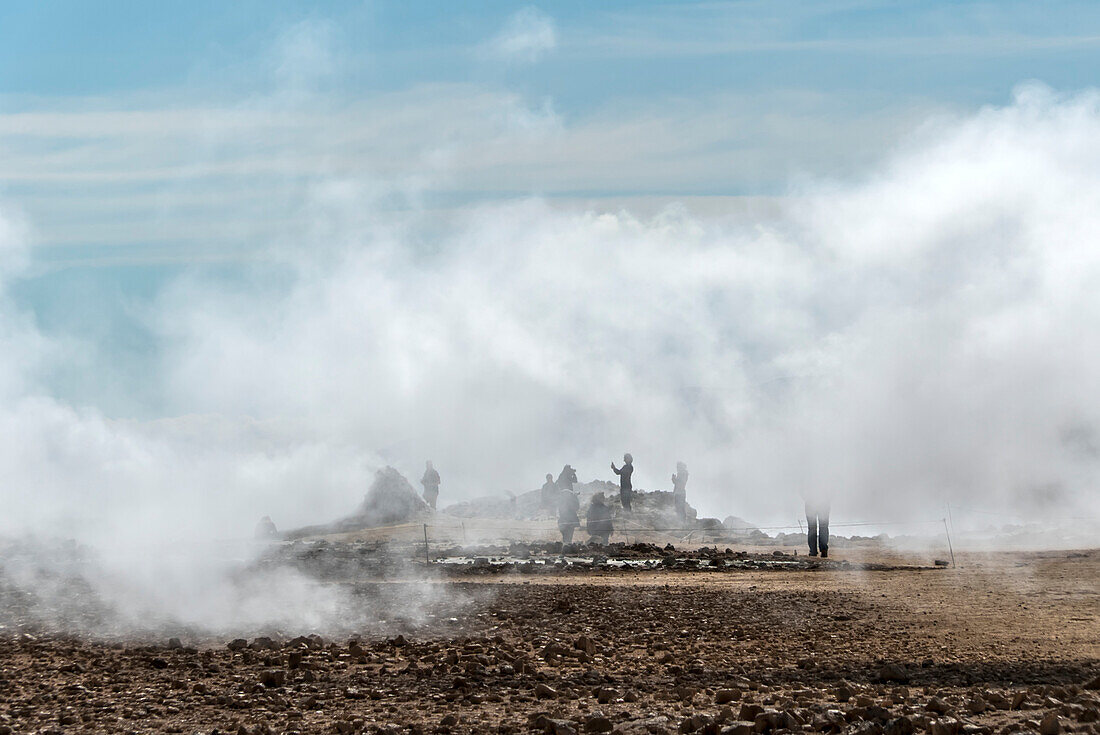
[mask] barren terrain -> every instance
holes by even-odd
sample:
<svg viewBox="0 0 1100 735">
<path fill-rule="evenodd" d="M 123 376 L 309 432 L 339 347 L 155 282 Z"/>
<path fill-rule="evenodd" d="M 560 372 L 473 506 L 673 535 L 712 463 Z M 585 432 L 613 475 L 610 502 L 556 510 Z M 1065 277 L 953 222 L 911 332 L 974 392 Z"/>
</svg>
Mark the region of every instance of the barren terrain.
<svg viewBox="0 0 1100 735">
<path fill-rule="evenodd" d="M 602 566 L 525 575 L 519 566 L 492 573 L 434 574 L 429 581 L 394 578 L 333 582 L 353 585 L 366 604 L 381 600 L 423 599 L 416 616 L 394 608 L 377 628 L 334 640 L 305 631 L 259 631 L 250 639 L 108 640 L 76 637 L 11 617 L 0 644 L 0 732 L 171 732 L 200 733 L 367 732 L 859 732 L 863 733 L 1100 732 L 1100 551 L 963 555 L 957 568 L 932 568 L 930 559 L 898 560 L 867 568 L 836 560 L 804 566 L 722 569 L 613 569 Z"/>
</svg>

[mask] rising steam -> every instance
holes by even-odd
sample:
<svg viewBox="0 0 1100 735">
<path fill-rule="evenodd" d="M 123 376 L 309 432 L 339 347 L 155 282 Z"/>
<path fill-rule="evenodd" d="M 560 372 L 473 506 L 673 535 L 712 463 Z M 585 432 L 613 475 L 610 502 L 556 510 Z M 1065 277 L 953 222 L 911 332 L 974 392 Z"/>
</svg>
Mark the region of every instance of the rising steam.
<svg viewBox="0 0 1100 735">
<path fill-rule="evenodd" d="M 788 521 L 798 516 L 800 493 L 822 489 L 833 495 L 835 516 L 901 519 L 945 503 L 1031 517 L 1095 516 L 1100 434 L 1100 249 L 1100 95 L 1092 91 L 1069 97 L 1027 86 L 1008 107 L 928 123 L 878 170 L 857 181 L 820 183 L 792 191 L 781 217 L 764 223 L 729 217 L 700 218 L 677 206 L 648 219 L 619 212 L 570 211 L 538 199 L 473 208 L 420 228 L 427 212 L 375 227 L 355 197 L 329 201 L 316 213 L 325 239 L 277 249 L 278 268 L 256 268 L 246 290 L 195 274 L 170 285 L 152 317 L 165 346 L 159 387 L 174 415 L 155 422 L 114 420 L 93 407 L 71 406 L 52 396 L 37 377 L 72 356 L 73 344 L 51 342 L 4 293 L 27 259 L 27 231 L 0 220 L 0 500 L 0 533 L 72 538 L 101 552 L 108 576 L 163 613 L 187 617 L 187 593 L 209 573 L 179 549 L 248 534 L 259 515 L 271 514 L 283 527 L 327 520 L 356 507 L 376 467 L 390 462 L 412 475 L 431 457 L 443 476 L 443 500 L 536 487 L 544 474 L 570 461 L 584 479 L 606 476 L 606 464 L 628 450 L 636 457 L 635 486 L 662 490 L 680 458 L 692 467 L 692 502 L 708 514 Z M 204 610 L 195 623 L 239 620 L 244 608 Z"/>
</svg>

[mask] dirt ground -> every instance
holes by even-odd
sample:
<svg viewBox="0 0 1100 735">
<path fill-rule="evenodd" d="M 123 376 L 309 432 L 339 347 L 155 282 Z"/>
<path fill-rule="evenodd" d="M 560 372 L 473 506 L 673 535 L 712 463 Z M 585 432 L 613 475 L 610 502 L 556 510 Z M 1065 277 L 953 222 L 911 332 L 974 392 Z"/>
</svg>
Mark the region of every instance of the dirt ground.
<svg viewBox="0 0 1100 735">
<path fill-rule="evenodd" d="M 309 630 L 247 640 L 95 641 L 48 631 L 6 633 L 0 639 L 0 733 L 122 732 L 231 733 L 338 732 L 597 732 L 642 733 L 858 732 L 868 734 L 1034 732 L 1100 732 L 1100 551 L 960 555 L 959 568 L 937 569 L 922 564 L 873 572 L 832 561 L 813 569 L 653 570 L 594 569 L 583 573 L 504 573 L 356 583 L 365 605 L 373 599 L 418 597 L 422 609 L 354 640 L 307 637 Z"/>
</svg>

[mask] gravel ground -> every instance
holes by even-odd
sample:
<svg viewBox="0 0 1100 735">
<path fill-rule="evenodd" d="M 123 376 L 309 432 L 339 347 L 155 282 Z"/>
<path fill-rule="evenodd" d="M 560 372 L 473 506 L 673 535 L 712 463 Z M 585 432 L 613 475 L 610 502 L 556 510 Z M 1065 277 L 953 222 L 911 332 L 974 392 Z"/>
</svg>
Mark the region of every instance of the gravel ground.
<svg viewBox="0 0 1100 735">
<path fill-rule="evenodd" d="M 447 577 L 430 582 L 357 582 L 364 604 L 424 598 L 415 616 L 391 608 L 385 625 L 334 641 L 302 631 L 255 631 L 258 637 L 229 641 L 206 637 L 154 641 L 98 640 L 27 625 L 0 635 L 0 732 L 178 732 L 186 733 L 381 732 L 602 732 L 643 733 L 858 732 L 863 733 L 1100 732 L 1100 552 L 968 555 L 956 570 L 897 565 L 711 571 L 668 568 Z"/>
</svg>

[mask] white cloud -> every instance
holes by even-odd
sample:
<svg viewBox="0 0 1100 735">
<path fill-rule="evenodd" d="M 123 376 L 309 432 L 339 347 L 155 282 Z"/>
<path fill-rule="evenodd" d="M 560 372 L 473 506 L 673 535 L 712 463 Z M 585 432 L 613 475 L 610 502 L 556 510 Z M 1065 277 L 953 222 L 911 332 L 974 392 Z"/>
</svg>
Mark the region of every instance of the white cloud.
<svg viewBox="0 0 1100 735">
<path fill-rule="evenodd" d="M 530 6 L 517 11 L 510 17 L 501 30 L 487 45 L 486 50 L 492 55 L 513 61 L 534 62 L 557 46 L 557 33 L 554 21 L 550 16 L 536 7 Z"/>
</svg>

